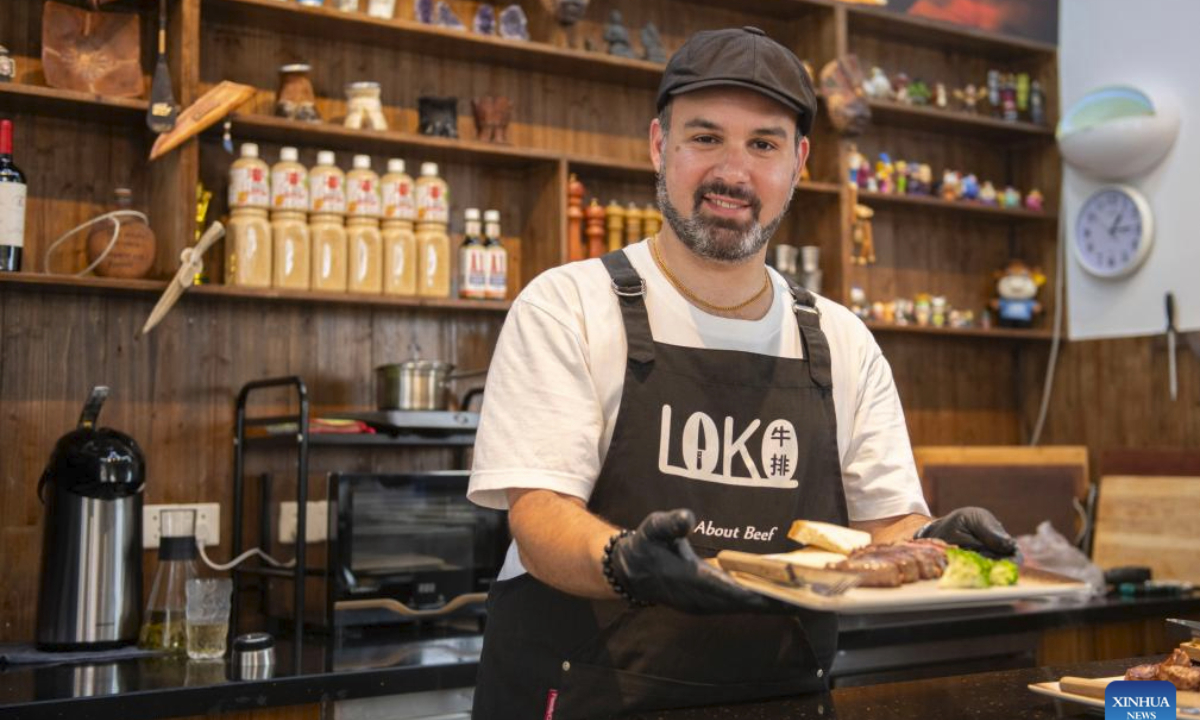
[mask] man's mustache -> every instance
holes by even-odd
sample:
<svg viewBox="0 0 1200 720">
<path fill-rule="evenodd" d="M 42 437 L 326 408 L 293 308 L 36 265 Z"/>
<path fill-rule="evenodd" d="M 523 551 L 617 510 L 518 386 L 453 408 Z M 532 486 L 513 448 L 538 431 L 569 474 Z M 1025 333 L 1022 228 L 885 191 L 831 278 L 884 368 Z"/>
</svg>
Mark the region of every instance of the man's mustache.
<svg viewBox="0 0 1200 720">
<path fill-rule="evenodd" d="M 748 188 L 740 186 L 730 186 L 721 182 L 712 182 L 699 186 L 694 194 L 694 204 L 693 213 L 698 212 L 705 195 L 712 194 L 747 203 L 750 207 L 753 217 L 757 218 L 761 209 L 761 201 L 755 193 Z"/>
</svg>

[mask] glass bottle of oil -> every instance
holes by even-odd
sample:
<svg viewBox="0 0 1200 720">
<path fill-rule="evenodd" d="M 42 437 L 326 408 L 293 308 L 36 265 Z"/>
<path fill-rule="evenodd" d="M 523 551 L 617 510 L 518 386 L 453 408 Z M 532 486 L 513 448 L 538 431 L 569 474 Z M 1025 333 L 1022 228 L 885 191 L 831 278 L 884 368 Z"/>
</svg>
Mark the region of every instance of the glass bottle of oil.
<svg viewBox="0 0 1200 720">
<path fill-rule="evenodd" d="M 195 525 L 196 513 L 194 509 L 163 510 L 160 514 L 160 541 L 158 555 L 158 563 L 140 633 L 138 645 L 143 649 L 160 650 L 181 654 L 186 652 L 186 587 L 188 581 L 197 577 Z"/>
</svg>

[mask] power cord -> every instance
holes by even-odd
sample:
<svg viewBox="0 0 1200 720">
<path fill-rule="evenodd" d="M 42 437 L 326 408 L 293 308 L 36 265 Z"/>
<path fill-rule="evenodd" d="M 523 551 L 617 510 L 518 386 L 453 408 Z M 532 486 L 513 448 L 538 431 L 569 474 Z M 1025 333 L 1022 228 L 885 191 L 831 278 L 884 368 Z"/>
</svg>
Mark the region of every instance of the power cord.
<svg viewBox="0 0 1200 720">
<path fill-rule="evenodd" d="M 1066 302 L 1063 293 L 1065 282 L 1066 249 L 1065 226 L 1065 214 L 1060 206 L 1058 229 L 1058 256 L 1055 279 L 1055 307 L 1051 348 L 1046 373 L 1038 416 L 1029 441 L 1030 446 L 1038 446 L 1048 413 L 1052 393 L 1057 361 L 1061 342 L 1063 313 Z"/>
<path fill-rule="evenodd" d="M 258 548 L 249 549 L 228 562 L 223 564 L 214 563 L 206 554 L 202 540 L 198 536 L 196 539 L 200 557 L 207 566 L 216 571 L 228 571 L 253 556 L 257 555 L 271 565 L 280 568 L 293 568 L 296 563 L 295 559 L 285 562 L 278 561 Z"/>
</svg>

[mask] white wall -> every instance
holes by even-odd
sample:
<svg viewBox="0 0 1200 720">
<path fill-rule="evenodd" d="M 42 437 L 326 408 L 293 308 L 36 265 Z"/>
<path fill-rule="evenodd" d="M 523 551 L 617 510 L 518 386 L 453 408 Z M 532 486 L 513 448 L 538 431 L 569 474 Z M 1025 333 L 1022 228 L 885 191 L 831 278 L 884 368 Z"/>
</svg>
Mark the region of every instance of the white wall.
<svg viewBox="0 0 1200 720">
<path fill-rule="evenodd" d="M 1200 37 L 1200 0 L 1060 0 L 1060 52 L 1061 106 L 1064 111 L 1090 90 L 1103 85 L 1127 84 L 1145 91 L 1157 104 L 1168 103 L 1177 107 L 1182 121 L 1179 135 L 1168 157 L 1147 175 L 1127 182 L 1145 193 L 1153 209 L 1155 228 L 1154 247 L 1140 270 L 1125 279 L 1106 281 L 1088 276 L 1073 257 L 1070 242 L 1080 205 L 1091 192 L 1102 185 L 1064 166 L 1063 205 L 1067 235 L 1068 330 L 1071 340 L 1160 334 L 1165 330 L 1164 295 L 1168 290 L 1175 294 L 1177 326 L 1182 330 L 1200 330 L 1200 72 L 1196 60 L 1196 45 Z"/>
</svg>

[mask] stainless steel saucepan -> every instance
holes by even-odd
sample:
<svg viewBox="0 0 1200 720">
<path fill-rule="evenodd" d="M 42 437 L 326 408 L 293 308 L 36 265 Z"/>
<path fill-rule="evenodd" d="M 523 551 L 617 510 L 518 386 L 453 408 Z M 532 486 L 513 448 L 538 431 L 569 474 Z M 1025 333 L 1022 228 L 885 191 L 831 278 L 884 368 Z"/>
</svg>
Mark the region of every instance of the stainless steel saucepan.
<svg viewBox="0 0 1200 720">
<path fill-rule="evenodd" d="M 437 360 L 431 360 L 416 357 L 402 362 L 380 365 L 375 370 L 375 381 L 377 410 L 440 411 L 450 410 L 452 394 L 448 386 L 450 381 L 486 375 L 487 369 L 454 373 L 454 364 Z M 458 404 L 458 410 L 469 410 L 468 406 L 474 396 L 482 394 L 484 388 L 476 387 L 467 392 Z"/>
</svg>

